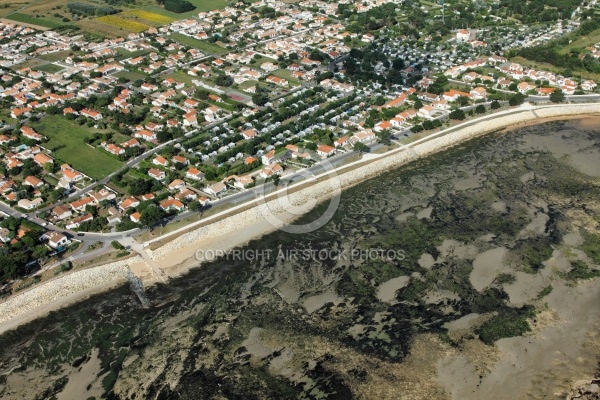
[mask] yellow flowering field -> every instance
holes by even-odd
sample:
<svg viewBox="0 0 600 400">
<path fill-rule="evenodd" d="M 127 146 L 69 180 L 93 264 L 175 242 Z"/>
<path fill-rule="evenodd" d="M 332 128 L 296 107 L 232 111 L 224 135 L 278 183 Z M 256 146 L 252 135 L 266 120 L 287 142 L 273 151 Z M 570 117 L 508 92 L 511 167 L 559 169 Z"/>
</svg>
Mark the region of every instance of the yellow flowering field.
<svg viewBox="0 0 600 400">
<path fill-rule="evenodd" d="M 142 32 L 150 28 L 148 25 L 134 21 L 122 18 L 112 15 L 106 15 L 108 16 L 103 16 L 96 18 L 97 21 L 117 27 L 125 29 L 131 32 L 135 32 L 137 33 Z"/>
<path fill-rule="evenodd" d="M 174 20 L 166 16 L 159 14 L 138 9 L 130 10 L 123 13 L 123 15 L 137 17 L 157 24 L 164 25 L 168 24 L 174 21 Z"/>
</svg>

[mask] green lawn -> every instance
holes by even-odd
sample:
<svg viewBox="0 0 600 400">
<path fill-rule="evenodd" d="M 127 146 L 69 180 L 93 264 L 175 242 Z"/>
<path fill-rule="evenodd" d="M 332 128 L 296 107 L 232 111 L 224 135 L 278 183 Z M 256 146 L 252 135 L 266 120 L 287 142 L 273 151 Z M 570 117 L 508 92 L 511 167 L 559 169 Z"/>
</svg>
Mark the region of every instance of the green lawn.
<svg viewBox="0 0 600 400">
<path fill-rule="evenodd" d="M 192 83 L 192 80 L 196 80 L 199 78 L 196 76 L 190 75 L 185 72 L 181 71 L 177 71 L 163 76 L 163 78 L 167 79 L 168 78 L 172 78 L 179 82 L 183 83 L 187 86 L 193 87 L 197 87 Z"/>
<path fill-rule="evenodd" d="M 69 164 L 74 168 L 97 180 L 102 178 L 118 169 L 123 163 L 109 155 L 89 146 L 84 143 L 84 138 L 92 136 L 92 132 L 85 126 L 81 126 L 58 115 L 53 115 L 43 118 L 41 121 L 31 124 L 36 131 L 50 139 L 48 142 L 43 144 L 43 146 L 53 151 L 53 156 L 60 162 L 65 162 Z"/>
<path fill-rule="evenodd" d="M 297 86 L 300 84 L 299 81 L 292 77 L 291 73 L 292 72 L 285 69 L 279 69 L 269 74 L 285 79 L 289 82 L 290 86 L 296 85 Z"/>
<path fill-rule="evenodd" d="M 220 55 L 224 54 L 229 51 L 217 45 L 210 43 L 206 41 L 199 40 L 179 33 L 175 33 L 169 36 L 172 39 L 179 42 L 184 45 L 199 49 L 199 50 L 212 55 Z"/>
<path fill-rule="evenodd" d="M 29 15 L 17 12 L 5 16 L 5 18 L 16 21 L 31 24 L 49 28 L 56 28 L 65 24 L 66 23 L 62 23 L 47 19 L 42 19 L 33 17 Z"/>
<path fill-rule="evenodd" d="M 37 58 L 52 62 L 60 61 L 64 61 L 69 55 L 71 53 L 72 53 L 69 49 L 64 51 L 50 53 L 48 54 L 38 55 Z"/>
<path fill-rule="evenodd" d="M 116 60 L 121 61 L 130 58 L 136 58 L 136 57 L 148 54 L 151 51 L 147 50 L 138 50 L 133 52 L 126 50 L 122 48 L 117 48 L 118 55 L 115 58 Z"/>
<path fill-rule="evenodd" d="M 261 84 L 256 80 L 249 80 L 239 84 L 239 90 L 242 91 L 250 87 L 255 87 L 257 83 L 258 85 L 262 87 L 266 87 L 266 85 L 265 84 Z M 244 92 L 247 95 L 251 95 L 251 94 Z"/>
<path fill-rule="evenodd" d="M 33 69 L 44 72 L 49 73 L 55 73 L 64 69 L 64 68 L 58 65 L 50 63 L 42 65 L 33 68 Z"/>
<path fill-rule="evenodd" d="M 139 72 L 134 72 L 125 70 L 117 72 L 113 75 L 118 78 L 123 77 L 127 79 L 132 82 L 139 79 L 143 80 L 147 78 L 147 75 L 144 74 Z"/>
</svg>

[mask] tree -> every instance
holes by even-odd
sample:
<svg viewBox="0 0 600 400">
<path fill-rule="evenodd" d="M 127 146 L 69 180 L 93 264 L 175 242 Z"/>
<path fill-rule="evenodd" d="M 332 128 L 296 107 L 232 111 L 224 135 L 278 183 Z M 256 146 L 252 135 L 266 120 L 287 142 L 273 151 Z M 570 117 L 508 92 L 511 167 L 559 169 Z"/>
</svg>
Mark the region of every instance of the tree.
<svg viewBox="0 0 600 400">
<path fill-rule="evenodd" d="M 485 106 L 481 104 L 479 104 L 475 109 L 475 113 L 480 114 L 485 114 L 486 110 Z"/>
<path fill-rule="evenodd" d="M 374 101 L 374 105 L 379 106 L 383 106 L 385 103 L 385 98 L 382 96 L 377 96 Z"/>
<path fill-rule="evenodd" d="M 464 111 L 460 109 L 456 109 L 449 114 L 449 117 L 454 120 L 463 120 L 465 119 L 465 115 Z"/>
<path fill-rule="evenodd" d="M 198 211 L 201 207 L 201 205 L 199 201 L 195 200 L 188 204 L 188 209 L 193 212 L 194 212 Z"/>
<path fill-rule="evenodd" d="M 134 196 L 145 194 L 151 191 L 152 185 L 152 181 L 147 180 L 140 178 L 138 178 L 130 183 L 129 188 L 129 193 Z"/>
<path fill-rule="evenodd" d="M 565 101 L 565 97 L 564 93 L 561 89 L 557 89 L 550 93 L 550 101 L 554 103 L 561 103 Z"/>
<path fill-rule="evenodd" d="M 370 151 L 370 149 L 368 146 L 361 142 L 356 142 L 353 147 L 353 150 L 356 152 L 361 153 L 365 153 Z"/>
<path fill-rule="evenodd" d="M 411 130 L 412 133 L 417 133 L 423 131 L 424 128 L 423 127 L 421 124 L 417 124 L 417 125 L 412 126 L 410 130 Z"/>
<path fill-rule="evenodd" d="M 457 100 L 461 107 L 467 106 L 469 103 L 469 98 L 465 96 L 459 96 Z"/>
<path fill-rule="evenodd" d="M 496 100 L 492 101 L 492 102 L 490 106 L 492 110 L 493 110 L 497 109 L 501 107 L 500 103 Z"/>
<path fill-rule="evenodd" d="M 520 93 L 516 93 L 509 98 L 509 104 L 510 106 L 514 106 L 518 105 L 523 104 L 525 97 L 524 95 Z"/>
<path fill-rule="evenodd" d="M 159 207 L 155 205 L 151 205 L 153 206 L 148 207 L 141 212 L 140 222 L 146 227 L 150 227 L 154 225 L 163 218 L 165 214 L 163 210 Z"/>
<path fill-rule="evenodd" d="M 228 75 L 224 74 L 219 74 L 215 79 L 215 83 L 220 86 L 226 87 L 231 86 L 234 82 L 232 77 Z"/>
<path fill-rule="evenodd" d="M 56 167 L 54 163 L 52 162 L 48 162 L 44 164 L 43 167 L 44 170 L 50 173 L 54 173 L 56 171 Z"/>
<path fill-rule="evenodd" d="M 256 93 L 252 95 L 252 102 L 258 106 L 262 106 L 266 104 L 269 100 L 268 95 L 263 91 L 257 91 Z"/>
<path fill-rule="evenodd" d="M 385 129 L 376 133 L 379 142 L 385 144 L 389 144 L 392 135 L 390 131 L 386 129 Z"/>
</svg>

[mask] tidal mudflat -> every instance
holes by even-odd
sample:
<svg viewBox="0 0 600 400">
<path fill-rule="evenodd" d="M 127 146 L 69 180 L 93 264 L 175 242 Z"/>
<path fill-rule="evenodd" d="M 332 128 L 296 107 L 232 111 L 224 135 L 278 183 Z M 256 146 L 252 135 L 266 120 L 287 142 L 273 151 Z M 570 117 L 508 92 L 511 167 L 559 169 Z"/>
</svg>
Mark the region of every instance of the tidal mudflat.
<svg viewBox="0 0 600 400">
<path fill-rule="evenodd" d="M 334 219 L 319 230 L 301 236 L 277 232 L 248 243 L 247 250 L 328 250 L 332 255 L 372 249 L 393 250 L 402 257 L 261 258 L 253 260 L 216 260 L 147 293 L 153 307 L 145 308 L 126 286 L 51 314 L 0 337 L 0 397 L 8 399 L 69 398 L 152 399 L 268 398 L 479 399 L 565 398 L 570 394 L 595 390 L 590 384 L 599 378 L 600 332 L 600 122 L 594 118 L 546 123 L 488 135 L 395 170 L 345 191 Z M 325 203 L 301 219 L 308 222 L 321 214 Z"/>
</svg>

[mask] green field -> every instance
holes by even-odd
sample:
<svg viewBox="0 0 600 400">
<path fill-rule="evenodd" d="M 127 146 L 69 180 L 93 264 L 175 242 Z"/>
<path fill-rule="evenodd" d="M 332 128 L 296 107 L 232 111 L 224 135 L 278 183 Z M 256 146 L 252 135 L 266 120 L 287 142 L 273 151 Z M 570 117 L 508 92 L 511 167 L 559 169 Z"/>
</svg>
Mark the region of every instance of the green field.
<svg viewBox="0 0 600 400">
<path fill-rule="evenodd" d="M 69 55 L 69 54 L 73 52 L 69 50 L 64 50 L 66 51 L 55 52 L 36 56 L 37 58 L 48 61 L 53 62 L 60 61 L 64 61 Z"/>
<path fill-rule="evenodd" d="M 118 72 L 113 75 L 117 77 L 118 78 L 123 77 L 127 79 L 132 82 L 139 79 L 143 80 L 147 78 L 147 77 L 148 76 L 141 73 L 124 70 Z"/>
<path fill-rule="evenodd" d="M 217 45 L 210 43 L 206 41 L 198 40 L 194 38 L 177 33 L 170 35 L 171 40 L 172 39 L 179 42 L 184 45 L 199 49 L 199 50 L 208 54 L 215 55 L 221 55 L 227 53 L 228 50 L 221 47 Z"/>
<path fill-rule="evenodd" d="M 570 52 L 574 50 L 580 51 L 584 49 L 585 47 L 594 45 L 600 41 L 600 29 L 596 29 L 585 36 L 582 36 L 572 41 L 569 45 L 565 46 L 561 46 L 558 50 L 559 53 L 564 54 Z"/>
<path fill-rule="evenodd" d="M 64 118 L 58 115 L 54 115 L 43 118 L 41 121 L 31 124 L 36 131 L 50 139 L 47 143 L 43 144 L 43 146 L 53 151 L 53 156 L 61 162 L 65 162 L 69 164 L 74 168 L 97 180 L 106 176 L 121 167 L 123 163 L 119 161 L 111 156 L 91 147 L 84 143 L 84 138 L 93 136 L 91 131 L 86 128 Z"/>
<path fill-rule="evenodd" d="M 50 63 L 42 65 L 32 68 L 38 71 L 40 71 L 48 73 L 55 73 L 64 69 L 64 68 L 58 65 Z"/>
<path fill-rule="evenodd" d="M 40 26 L 50 28 L 56 28 L 60 26 L 65 25 L 65 23 L 53 21 L 54 20 L 36 18 L 26 14 L 15 12 L 5 17 L 5 18 L 16 21 Z"/>
<path fill-rule="evenodd" d="M 181 83 L 183 83 L 187 85 L 185 86 L 195 87 L 197 86 L 192 83 L 192 80 L 195 80 L 200 79 L 196 76 L 193 76 L 186 73 L 182 71 L 177 71 L 163 76 L 163 78 L 172 78 Z"/>
<path fill-rule="evenodd" d="M 269 74 L 285 79 L 289 82 L 290 86 L 297 86 L 300 84 L 298 80 L 296 78 L 292 77 L 291 72 L 285 69 L 279 69 Z"/>
<path fill-rule="evenodd" d="M 150 53 L 150 51 L 148 50 L 140 50 L 131 52 L 120 47 L 116 49 L 118 53 L 118 54 L 115 58 L 116 60 L 121 61 L 131 58 L 135 58 L 139 56 L 145 55 Z"/>
</svg>

